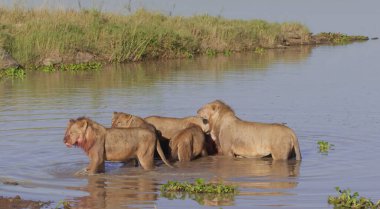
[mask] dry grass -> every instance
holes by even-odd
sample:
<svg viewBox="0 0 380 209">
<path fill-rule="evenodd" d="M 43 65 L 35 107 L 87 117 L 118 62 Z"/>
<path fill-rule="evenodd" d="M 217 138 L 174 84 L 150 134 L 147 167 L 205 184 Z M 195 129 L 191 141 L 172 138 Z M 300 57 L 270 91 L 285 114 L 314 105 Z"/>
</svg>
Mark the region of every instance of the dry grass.
<svg viewBox="0 0 380 209">
<path fill-rule="evenodd" d="M 62 57 L 65 62 L 70 62 L 76 52 L 80 51 L 92 53 L 102 60 L 112 62 L 124 62 L 155 58 L 171 58 L 192 57 L 197 54 L 234 52 L 239 51 L 254 51 L 257 47 L 264 48 L 272 48 L 282 43 L 283 39 L 295 34 L 305 40 L 310 37 L 308 28 L 297 23 L 271 23 L 261 20 L 230 20 L 219 17 L 214 17 L 206 15 L 196 16 L 187 18 L 166 16 L 162 14 L 140 10 L 128 16 L 104 13 L 94 10 L 71 11 L 29 10 L 17 8 L 11 9 L 0 8 L 0 46 L 9 52 L 22 66 L 38 66 L 45 57 L 56 56 Z"/>
</svg>

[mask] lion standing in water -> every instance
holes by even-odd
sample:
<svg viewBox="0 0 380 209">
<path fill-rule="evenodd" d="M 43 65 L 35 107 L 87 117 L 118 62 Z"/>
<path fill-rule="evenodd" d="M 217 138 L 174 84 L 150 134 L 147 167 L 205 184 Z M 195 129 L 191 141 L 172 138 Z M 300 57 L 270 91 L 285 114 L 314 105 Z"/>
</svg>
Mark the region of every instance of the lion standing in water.
<svg viewBox="0 0 380 209">
<path fill-rule="evenodd" d="M 177 159 L 181 162 L 184 162 L 192 160 L 199 156 L 206 156 L 208 155 L 206 147 L 206 137 L 203 132 L 202 128 L 195 124 L 190 124 L 188 127 L 180 131 L 171 139 L 169 144 L 171 149 L 171 156 L 173 159 Z"/>
<path fill-rule="evenodd" d="M 142 167 L 147 170 L 154 168 L 154 151 L 157 150 L 164 163 L 171 167 L 172 167 L 167 161 L 159 144 L 155 133 L 147 129 L 139 128 L 106 128 L 86 117 L 81 117 L 75 120 L 71 119 L 68 124 L 63 142 L 69 147 L 76 146 L 80 147 L 85 151 L 89 158 L 90 162 L 85 171 L 91 174 L 102 172 L 104 172 L 104 164 L 106 160 L 111 161 L 118 161 L 127 162 L 129 159 L 137 157 Z"/>
<path fill-rule="evenodd" d="M 197 112 L 199 116 L 209 121 L 211 133 L 211 137 L 220 144 L 221 153 L 224 155 L 246 157 L 263 157 L 270 156 L 275 160 L 285 160 L 294 157 L 298 160 L 301 160 L 301 155 L 298 140 L 293 130 L 281 124 L 270 124 L 244 121 L 235 116 L 234 111 L 227 105 L 221 101 L 217 100 L 207 104 L 200 108 Z"/>
</svg>

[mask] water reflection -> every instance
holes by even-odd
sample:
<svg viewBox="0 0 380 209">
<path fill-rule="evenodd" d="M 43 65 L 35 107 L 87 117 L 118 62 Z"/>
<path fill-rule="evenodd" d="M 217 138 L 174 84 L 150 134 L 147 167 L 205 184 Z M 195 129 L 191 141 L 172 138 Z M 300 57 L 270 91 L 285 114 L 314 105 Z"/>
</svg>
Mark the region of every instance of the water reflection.
<svg viewBox="0 0 380 209">
<path fill-rule="evenodd" d="M 200 81 L 211 80 L 219 81 L 224 79 L 227 71 L 239 71 L 266 70 L 272 65 L 281 62 L 297 63 L 307 59 L 311 53 L 312 47 L 307 46 L 301 47 L 294 47 L 286 49 L 272 50 L 268 50 L 261 54 L 253 53 L 248 53 L 236 54 L 229 56 L 220 55 L 215 57 L 200 57 L 193 59 L 182 59 L 123 64 L 105 66 L 103 71 L 95 72 L 55 72 L 51 73 L 35 72 L 28 72 L 26 80 L 6 80 L 0 87 L 0 94 L 6 94 L 12 101 L 17 102 L 18 98 L 17 92 L 22 93 L 27 89 L 30 97 L 37 98 L 46 98 L 59 96 L 65 98 L 82 92 L 87 89 L 119 89 L 128 87 L 141 88 L 140 91 L 149 90 L 153 90 L 156 83 L 169 80 L 176 76 L 182 76 L 186 74 L 184 79 L 189 78 Z M 88 92 L 94 100 L 98 99 L 105 95 L 102 91 L 92 91 Z M 6 93 L 12 92 L 11 95 Z"/>
<path fill-rule="evenodd" d="M 75 188 L 77 189 L 88 192 L 88 196 L 76 198 L 75 200 L 76 204 L 73 208 L 90 209 L 104 209 L 127 208 L 143 208 L 147 207 L 152 208 L 157 197 L 157 181 L 151 178 L 132 177 L 128 176 L 94 175 L 96 176 L 89 176 L 87 186 L 80 188 Z"/>
<path fill-rule="evenodd" d="M 172 200 L 181 199 L 179 200 L 191 199 L 197 202 L 198 204 L 208 206 L 229 206 L 234 205 L 235 198 L 235 194 L 193 194 L 174 192 L 164 192 L 160 195 L 170 200 Z"/>
<path fill-rule="evenodd" d="M 236 185 L 239 191 L 238 196 L 285 196 L 292 195 L 288 189 L 294 189 L 298 184 L 298 180 L 300 165 L 300 161 L 278 161 L 242 158 L 243 159 L 234 159 L 223 156 L 210 156 L 189 162 L 175 164 L 176 168 L 172 169 L 164 167 L 159 167 L 154 171 L 150 172 L 144 171 L 138 168 L 128 167 L 121 168 L 115 173 L 101 175 L 89 176 L 87 185 L 80 187 L 71 187 L 67 189 L 78 190 L 88 192 L 89 196 L 75 198 L 76 206 L 73 208 L 106 208 L 151 208 L 155 206 L 155 201 L 160 197 L 165 197 L 167 201 L 179 199 L 181 200 L 188 199 L 196 201 L 199 205 L 216 206 L 222 206 L 235 205 L 235 194 L 229 194 L 218 195 L 212 194 L 196 194 L 172 193 L 160 193 L 160 185 L 169 180 L 184 181 L 192 182 L 197 178 L 205 178 L 209 181 L 214 183 L 221 182 L 232 185 Z"/>
</svg>

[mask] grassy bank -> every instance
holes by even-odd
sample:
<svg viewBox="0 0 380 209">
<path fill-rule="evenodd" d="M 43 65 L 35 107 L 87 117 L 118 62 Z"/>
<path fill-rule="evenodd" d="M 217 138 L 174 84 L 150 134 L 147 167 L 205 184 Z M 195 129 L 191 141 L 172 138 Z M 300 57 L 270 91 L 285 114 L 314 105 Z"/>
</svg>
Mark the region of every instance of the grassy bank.
<svg viewBox="0 0 380 209">
<path fill-rule="evenodd" d="M 109 62 L 122 62 L 137 61 L 154 58 L 173 58 L 192 57 L 199 54 L 229 53 L 239 51 L 252 51 L 258 48 L 274 48 L 289 38 L 296 38 L 300 43 L 309 41 L 310 37 L 308 28 L 298 23 L 270 23 L 260 20 L 229 20 L 219 17 L 214 17 L 206 15 L 189 17 L 190 18 L 166 16 L 162 14 L 140 10 L 128 16 L 105 13 L 93 10 L 73 11 L 58 11 L 38 10 L 8 9 L 0 8 L 0 46 L 10 53 L 12 57 L 25 67 L 38 66 L 45 64 L 47 59 L 57 60 L 52 63 L 72 63 L 76 61 L 78 52 L 94 55 L 94 59 Z"/>
</svg>

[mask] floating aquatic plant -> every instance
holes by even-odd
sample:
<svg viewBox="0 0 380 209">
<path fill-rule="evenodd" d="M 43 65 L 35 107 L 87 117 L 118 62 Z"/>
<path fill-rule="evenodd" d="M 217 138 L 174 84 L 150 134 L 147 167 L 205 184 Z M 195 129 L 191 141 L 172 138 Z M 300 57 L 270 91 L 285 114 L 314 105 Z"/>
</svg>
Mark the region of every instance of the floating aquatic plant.
<svg viewBox="0 0 380 209">
<path fill-rule="evenodd" d="M 372 202 L 370 199 L 363 197 L 359 197 L 359 193 L 355 191 L 352 195 L 350 189 L 345 190 L 341 190 L 339 187 L 335 187 L 336 191 L 338 192 L 338 196 L 329 196 L 328 199 L 328 203 L 335 206 L 333 207 L 336 208 L 344 208 L 365 209 L 379 209 L 380 207 L 380 200 L 376 203 Z"/>
<path fill-rule="evenodd" d="M 333 145 L 334 147 L 335 145 L 330 143 L 326 141 L 320 140 L 321 141 L 317 141 L 317 143 L 319 147 L 319 152 L 322 153 L 328 153 L 328 151 L 332 149 Z"/>
<path fill-rule="evenodd" d="M 161 186 L 161 191 L 164 192 L 178 192 L 197 193 L 212 193 L 216 194 L 231 193 L 236 193 L 237 191 L 235 186 L 227 185 L 225 185 L 221 183 L 206 183 L 204 179 L 200 178 L 197 178 L 194 183 L 184 182 L 173 181 L 169 181 L 165 184 Z"/>
</svg>

